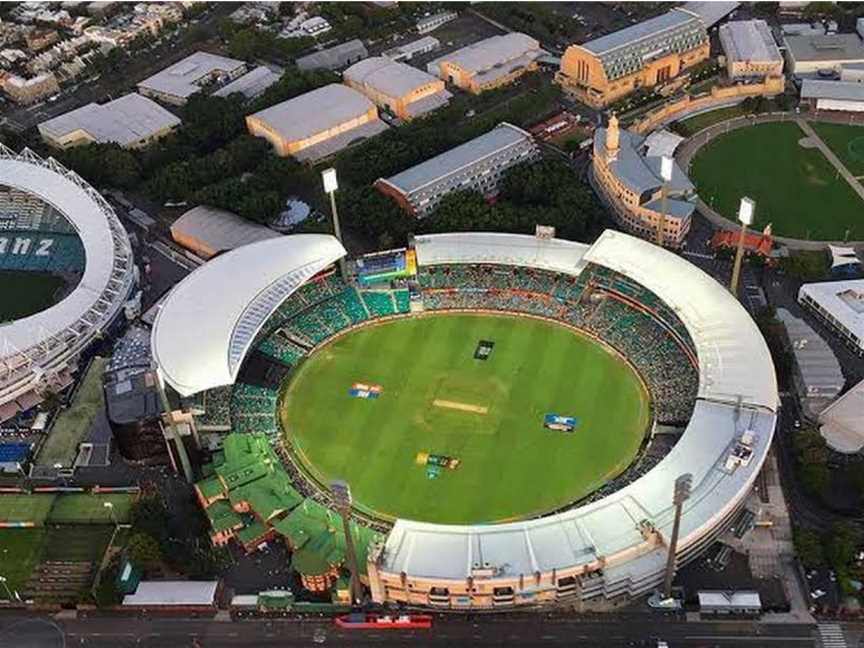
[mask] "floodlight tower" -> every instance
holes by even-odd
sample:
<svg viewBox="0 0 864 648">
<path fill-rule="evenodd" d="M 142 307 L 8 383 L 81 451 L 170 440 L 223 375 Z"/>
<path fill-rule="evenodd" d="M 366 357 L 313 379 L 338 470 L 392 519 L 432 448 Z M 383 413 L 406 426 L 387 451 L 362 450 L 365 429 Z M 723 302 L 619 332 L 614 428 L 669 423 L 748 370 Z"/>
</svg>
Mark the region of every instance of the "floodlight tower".
<svg viewBox="0 0 864 648">
<path fill-rule="evenodd" d="M 338 186 L 337 174 L 335 168 L 331 167 L 322 171 L 322 179 L 325 193 L 329 194 L 331 206 L 331 212 L 333 221 L 334 233 L 337 239 L 344 245 L 342 238 L 340 224 L 335 196 Z M 348 280 L 344 256 L 338 260 L 341 275 L 344 280 Z"/>
<path fill-rule="evenodd" d="M 668 552 L 663 594 L 665 600 L 669 600 L 671 596 L 672 581 L 675 573 L 677 547 L 683 504 L 690 496 L 692 480 L 692 474 L 686 473 L 679 476 L 675 481 L 673 495 L 673 503 L 675 507 L 675 512 L 672 532 L 670 538 Z"/>
<path fill-rule="evenodd" d="M 744 244 L 747 228 L 754 221 L 755 203 L 751 198 L 743 197 L 740 202 L 738 218 L 741 224 L 740 235 L 737 247 L 732 276 L 729 289 L 732 294 L 737 297 L 738 285 L 741 265 L 743 257 Z"/>
<path fill-rule="evenodd" d="M 166 438 L 174 441 L 174 446 L 181 463 L 182 469 L 187 482 L 191 484 L 194 480 L 191 463 L 176 421 L 172 413 L 170 404 L 165 387 L 164 378 L 160 369 L 154 365 L 154 372 L 156 376 L 157 389 L 160 399 L 163 411 L 163 432 L 168 432 Z M 170 451 L 170 443 L 169 446 L 169 457 L 173 457 Z M 168 423 L 167 427 L 165 426 L 166 418 Z"/>
<path fill-rule="evenodd" d="M 656 245 L 663 247 L 665 235 L 665 227 L 667 204 L 668 184 L 672 181 L 673 167 L 673 158 L 669 156 L 662 156 L 660 173 L 662 181 L 660 193 L 661 201 L 661 206 L 656 233 Z"/>
<path fill-rule="evenodd" d="M 334 500 L 342 518 L 345 537 L 347 559 L 350 572 L 350 593 L 352 605 L 360 605 L 362 598 L 362 588 L 359 578 L 359 570 L 356 552 L 350 526 L 351 515 L 352 497 L 349 484 L 345 481 L 335 479 L 331 484 L 331 490 Z"/>
</svg>

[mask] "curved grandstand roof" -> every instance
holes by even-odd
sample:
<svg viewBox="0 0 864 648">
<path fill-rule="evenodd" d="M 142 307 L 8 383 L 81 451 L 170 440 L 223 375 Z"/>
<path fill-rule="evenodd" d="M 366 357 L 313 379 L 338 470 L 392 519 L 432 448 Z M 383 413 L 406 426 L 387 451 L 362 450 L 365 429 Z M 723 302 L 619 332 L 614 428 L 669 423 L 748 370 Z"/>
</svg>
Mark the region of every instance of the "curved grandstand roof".
<svg viewBox="0 0 864 648">
<path fill-rule="evenodd" d="M 634 279 L 653 292 L 671 307 L 686 327 L 697 350 L 700 373 L 699 397 L 730 403 L 742 403 L 775 410 L 778 403 L 777 383 L 771 356 L 760 332 L 750 316 L 733 296 L 712 278 L 682 258 L 646 241 L 607 229 L 585 255 L 584 261 L 600 264 Z"/>
<path fill-rule="evenodd" d="M 66 169 L 52 159 L 43 160 L 27 149 L 20 156 L 0 143 L 0 184 L 21 190 L 37 197 L 64 215 L 74 226 L 85 251 L 85 268 L 78 286 L 64 299 L 50 308 L 0 327 L 0 370 L 4 365 L 12 369 L 19 365 L 22 354 L 35 363 L 52 347 L 71 345 L 89 332 L 97 331 L 111 319 L 128 296 L 133 277 L 132 254 L 127 234 L 108 203 L 76 174 Z"/>
<path fill-rule="evenodd" d="M 331 235 L 301 234 L 276 238 L 247 245 L 219 256 L 200 267 L 173 288 L 161 307 L 154 323 L 151 343 L 154 357 L 165 380 L 183 396 L 234 382 L 243 360 L 260 328 L 282 302 L 306 281 L 347 254 L 340 242 Z"/>
<path fill-rule="evenodd" d="M 454 263 L 486 263 L 533 267 L 575 276 L 581 269 L 580 262 L 590 246 L 585 244 L 559 239 L 543 239 L 533 236 L 486 232 L 480 233 L 452 233 L 415 236 L 415 245 L 419 265 L 432 265 Z"/>
</svg>

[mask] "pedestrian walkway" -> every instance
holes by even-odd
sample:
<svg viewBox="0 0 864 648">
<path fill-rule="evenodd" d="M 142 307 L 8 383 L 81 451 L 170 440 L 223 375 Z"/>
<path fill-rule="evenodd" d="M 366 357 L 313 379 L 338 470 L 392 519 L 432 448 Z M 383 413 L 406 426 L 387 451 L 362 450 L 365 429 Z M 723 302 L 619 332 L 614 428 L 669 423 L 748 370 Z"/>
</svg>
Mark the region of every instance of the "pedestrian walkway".
<svg viewBox="0 0 864 648">
<path fill-rule="evenodd" d="M 818 625 L 819 636 L 822 648 L 847 648 L 848 645 L 840 625 L 835 623 L 831 624 L 822 623 Z"/>
<path fill-rule="evenodd" d="M 802 130 L 816 145 L 828 161 L 847 182 L 863 201 L 864 199 L 864 188 L 854 175 L 852 175 L 842 162 L 826 144 L 807 121 L 801 118 L 797 118 L 796 122 Z"/>
</svg>

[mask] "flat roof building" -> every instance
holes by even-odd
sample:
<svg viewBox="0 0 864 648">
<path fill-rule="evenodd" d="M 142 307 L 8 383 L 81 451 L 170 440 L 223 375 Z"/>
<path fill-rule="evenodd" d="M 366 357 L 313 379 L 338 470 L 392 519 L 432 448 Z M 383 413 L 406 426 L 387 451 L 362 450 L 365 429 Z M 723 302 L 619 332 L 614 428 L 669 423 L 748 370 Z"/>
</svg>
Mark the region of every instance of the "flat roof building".
<svg viewBox="0 0 864 648">
<path fill-rule="evenodd" d="M 443 81 L 418 69 L 382 56 L 367 58 L 349 67 L 343 74 L 343 81 L 350 87 L 362 93 L 380 107 L 404 120 L 409 120 L 446 105 L 452 96 L 446 89 Z"/>
<path fill-rule="evenodd" d="M 338 70 L 368 57 L 368 52 L 362 41 L 357 38 L 344 43 L 298 58 L 295 65 L 302 71 L 309 71 L 319 69 Z"/>
<path fill-rule="evenodd" d="M 457 12 L 450 11 L 442 12 L 421 18 L 417 21 L 416 26 L 417 32 L 421 34 L 425 34 L 430 32 L 451 21 L 455 20 L 458 16 Z"/>
<path fill-rule="evenodd" d="M 539 154 L 539 150 L 531 134 L 508 123 L 501 123 L 489 132 L 391 177 L 377 180 L 375 185 L 378 190 L 394 199 L 406 211 L 418 217 L 426 216 L 434 210 L 443 197 L 454 191 L 476 190 L 488 197 L 498 194 L 498 184 L 504 172 L 509 168 L 519 163 L 536 159 Z"/>
<path fill-rule="evenodd" d="M 567 93 L 596 108 L 606 107 L 640 88 L 649 88 L 670 82 L 684 70 L 709 58 L 710 46 L 707 31 L 701 19 L 691 12 L 674 9 L 666 13 L 579 45 L 573 44 L 565 51 L 556 80 Z"/>
<path fill-rule="evenodd" d="M 125 148 L 140 148 L 172 132 L 182 122 L 179 118 L 153 101 L 136 93 L 131 93 L 102 105 L 92 103 L 43 122 L 37 126 L 43 140 L 50 145 L 62 149 L 89 143 L 116 143 Z"/>
<path fill-rule="evenodd" d="M 793 375 L 793 382 L 804 410 L 810 418 L 815 418 L 843 389 L 845 382 L 839 363 L 827 343 L 803 320 L 794 316 L 786 309 L 778 308 L 776 312 L 778 318 L 784 325 L 791 349 L 795 367 Z"/>
<path fill-rule="evenodd" d="M 695 15 L 700 18 L 707 29 L 711 28 L 727 16 L 731 14 L 740 6 L 741 2 L 734 2 L 710 0 L 708 1 L 695 1 L 685 3 L 680 9 Z"/>
<path fill-rule="evenodd" d="M 852 454 L 860 452 L 864 447 L 864 399 L 864 381 L 861 381 L 819 414 L 820 432 L 825 439 L 828 446 L 836 452 L 844 454 Z"/>
<path fill-rule="evenodd" d="M 814 77 L 820 72 L 833 71 L 839 74 L 843 66 L 852 63 L 864 63 L 864 44 L 858 34 L 803 35 L 786 36 L 784 40 L 788 72 L 794 75 L 805 77 L 809 76 Z"/>
<path fill-rule="evenodd" d="M 537 70 L 537 59 L 545 53 L 537 40 L 523 33 L 513 32 L 507 34 L 491 37 L 445 55 L 427 64 L 428 72 L 462 89 L 476 94 L 511 83 L 527 72 Z"/>
<path fill-rule="evenodd" d="M 259 66 L 244 74 L 215 92 L 214 96 L 226 97 L 236 93 L 240 93 L 247 99 L 252 99 L 260 95 L 268 88 L 279 80 L 280 75 L 265 66 Z"/>
<path fill-rule="evenodd" d="M 864 355 L 864 279 L 858 280 L 837 281 L 805 284 L 799 289 L 798 301 L 809 309 L 840 337 L 857 355 Z"/>
<path fill-rule="evenodd" d="M 360 92 L 341 84 L 330 84 L 245 117 L 250 134 L 268 139 L 279 156 L 293 156 L 299 160 L 314 162 L 328 157 L 358 140 L 374 136 L 386 130 L 387 126 L 379 119 L 376 106 Z"/>
<path fill-rule="evenodd" d="M 783 58 L 767 23 L 763 20 L 730 21 L 720 26 L 719 37 L 725 55 L 727 72 L 730 79 L 753 78 L 761 78 L 781 75 L 783 70 Z"/>
<path fill-rule="evenodd" d="M 652 142 L 633 132 L 620 129 L 617 118 L 613 115 L 607 128 L 597 128 L 593 140 L 592 174 L 594 188 L 611 208 L 614 217 L 630 232 L 648 240 L 656 241 L 661 227 L 663 245 L 676 248 L 681 246 L 690 228 L 692 214 L 695 208 L 695 187 L 681 168 L 673 160 L 671 180 L 667 184 L 667 198 L 664 203 L 660 194 L 663 183 L 660 173 L 662 157 L 653 153 L 668 151 L 673 145 L 667 141 L 665 147 L 658 141 Z"/>
<path fill-rule="evenodd" d="M 198 51 L 142 81 L 137 86 L 140 94 L 174 105 L 184 105 L 190 96 L 215 83 L 226 83 L 238 78 L 246 72 L 246 62 L 204 52 Z"/>
<path fill-rule="evenodd" d="M 201 258 L 207 260 L 219 253 L 259 241 L 281 236 L 264 225 L 256 224 L 229 211 L 204 205 L 200 205 L 185 212 L 171 227 L 172 239 Z"/>
<path fill-rule="evenodd" d="M 383 52 L 383 56 L 387 57 L 395 61 L 404 61 L 411 60 L 413 57 L 432 52 L 440 48 L 440 42 L 437 38 L 430 36 L 426 36 L 417 40 L 394 47 Z"/>
<path fill-rule="evenodd" d="M 852 112 L 864 112 L 864 83 L 853 81 L 847 81 L 803 79 L 800 95 L 802 102 L 806 102 L 818 110 L 828 110 Z"/>
</svg>

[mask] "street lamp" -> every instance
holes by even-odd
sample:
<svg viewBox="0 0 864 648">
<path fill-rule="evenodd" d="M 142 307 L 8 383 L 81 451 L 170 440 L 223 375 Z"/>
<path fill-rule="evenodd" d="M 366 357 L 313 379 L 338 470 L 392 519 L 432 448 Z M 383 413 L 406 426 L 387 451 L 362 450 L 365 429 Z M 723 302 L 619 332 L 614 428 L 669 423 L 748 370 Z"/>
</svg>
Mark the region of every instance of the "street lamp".
<svg viewBox="0 0 864 648">
<path fill-rule="evenodd" d="M 3 587 L 6 592 L 7 596 L 7 600 L 11 602 L 13 599 L 18 597 L 13 597 L 12 593 L 9 587 L 7 582 L 7 578 L 3 576 L 0 576 L 0 583 L 2 583 Z"/>
<path fill-rule="evenodd" d="M 322 171 L 322 179 L 325 193 L 329 194 L 331 206 L 331 211 L 335 237 L 344 245 L 342 237 L 335 196 L 338 186 L 337 174 L 335 168 L 331 167 Z M 340 271 L 343 279 L 347 280 L 346 270 L 344 257 L 340 257 L 339 262 Z"/>
<path fill-rule="evenodd" d="M 660 174 L 662 180 L 661 189 L 661 205 L 656 234 L 656 244 L 662 247 L 664 242 L 665 234 L 665 224 L 667 204 L 668 183 L 672 181 L 673 167 L 674 163 L 672 157 L 668 156 L 662 156 Z"/>
<path fill-rule="evenodd" d="M 345 537 L 347 559 L 350 572 L 350 594 L 352 605 L 360 605 L 362 597 L 362 588 L 359 579 L 359 572 L 356 552 L 350 527 L 352 497 L 349 484 L 345 481 L 335 479 L 331 484 L 331 490 L 336 506 L 340 513 L 342 518 Z"/>
<path fill-rule="evenodd" d="M 664 586 L 664 598 L 668 601 L 671 597 L 671 592 L 672 582 L 675 570 L 677 546 L 680 527 L 680 521 L 684 502 L 690 497 L 692 481 L 692 474 L 686 473 L 679 476 L 675 481 L 673 495 L 673 503 L 675 507 L 675 513 L 672 532 L 670 537 Z"/>
<path fill-rule="evenodd" d="M 113 503 L 109 501 L 102 502 L 104 508 L 108 509 L 111 519 L 116 528 L 118 525 L 114 511 L 114 507 Z"/>
<path fill-rule="evenodd" d="M 751 198 L 743 197 L 740 202 L 738 214 L 738 219 L 741 224 L 740 234 L 734 263 L 732 276 L 729 289 L 733 296 L 737 296 L 739 278 L 741 265 L 743 257 L 744 243 L 747 231 L 747 227 L 753 223 L 755 208 L 755 203 Z"/>
</svg>

